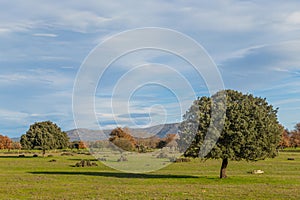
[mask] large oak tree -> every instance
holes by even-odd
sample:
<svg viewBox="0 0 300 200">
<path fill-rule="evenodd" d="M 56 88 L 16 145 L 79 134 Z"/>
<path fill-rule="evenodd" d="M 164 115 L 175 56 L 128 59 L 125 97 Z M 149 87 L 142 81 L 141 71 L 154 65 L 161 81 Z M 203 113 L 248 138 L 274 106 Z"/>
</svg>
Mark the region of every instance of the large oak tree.
<svg viewBox="0 0 300 200">
<path fill-rule="evenodd" d="M 23 135 L 21 137 L 20 143 L 24 149 L 40 149 L 43 151 L 43 155 L 44 155 L 46 150 L 55 149 L 62 149 L 67 147 L 69 142 L 69 138 L 65 132 L 61 131 L 61 128 L 57 126 L 57 125 L 50 121 L 46 121 L 42 122 L 37 122 L 30 126 L 29 130 Z"/>
<path fill-rule="evenodd" d="M 278 145 L 284 128 L 279 123 L 277 117 L 277 110 L 267 103 L 266 99 L 232 90 L 225 90 L 217 93 L 211 97 L 203 97 L 196 99 L 184 116 L 184 120 L 179 127 L 179 134 L 180 138 L 178 142 L 181 150 L 184 150 L 184 156 L 189 157 L 198 157 L 205 148 L 211 150 L 205 154 L 203 158 L 222 159 L 222 164 L 220 172 L 220 178 L 225 178 L 228 160 L 242 160 L 253 161 L 277 156 L 276 148 Z"/>
</svg>

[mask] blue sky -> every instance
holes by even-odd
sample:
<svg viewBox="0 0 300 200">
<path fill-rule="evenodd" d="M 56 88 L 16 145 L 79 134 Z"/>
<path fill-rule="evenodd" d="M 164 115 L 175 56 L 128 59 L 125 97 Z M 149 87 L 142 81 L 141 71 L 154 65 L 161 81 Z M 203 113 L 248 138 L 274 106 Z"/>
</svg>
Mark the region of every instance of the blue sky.
<svg viewBox="0 0 300 200">
<path fill-rule="evenodd" d="M 1 1 L 0 8 L 0 133 L 12 137 L 20 136 L 28 130 L 29 125 L 37 121 L 52 120 L 65 130 L 73 129 L 75 125 L 73 119 L 72 102 L 73 85 L 81 65 L 88 54 L 97 45 L 113 35 L 131 29 L 149 27 L 161 27 L 176 30 L 192 38 L 204 47 L 216 64 L 221 74 L 225 87 L 267 98 L 268 102 L 279 108 L 279 121 L 290 130 L 300 119 L 300 1 L 273 1 L 269 0 L 257 1 L 246 0 L 198 1 L 173 0 L 169 1 L 88 1 L 31 1 L 15 1 Z M 144 50 L 123 57 L 114 62 L 100 82 L 95 94 L 95 112 L 103 129 L 116 126 L 149 125 L 152 117 L 155 123 L 180 121 L 182 112 L 178 107 L 178 96 L 185 96 L 183 105 L 189 105 L 194 97 L 189 93 L 177 94 L 168 87 L 180 89 L 183 84 L 177 83 L 178 79 L 172 79 L 172 73 L 167 66 L 173 67 L 188 79 L 196 95 L 209 95 L 204 81 L 193 73 L 185 62 L 173 55 L 163 52 Z M 135 90 L 129 100 L 114 94 L 114 117 L 111 111 L 111 100 L 113 88 L 128 70 L 128 66 L 136 66 L 145 65 L 145 71 L 135 70 L 131 76 L 142 80 L 149 77 L 167 79 L 174 85 L 165 86 L 149 84 Z M 123 78 L 123 86 L 131 82 Z"/>
</svg>

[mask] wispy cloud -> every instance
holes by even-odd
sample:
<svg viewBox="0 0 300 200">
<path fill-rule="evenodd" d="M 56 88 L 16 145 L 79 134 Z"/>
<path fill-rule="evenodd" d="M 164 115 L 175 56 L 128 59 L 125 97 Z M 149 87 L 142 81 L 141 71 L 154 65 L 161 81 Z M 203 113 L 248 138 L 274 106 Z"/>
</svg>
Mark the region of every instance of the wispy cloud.
<svg viewBox="0 0 300 200">
<path fill-rule="evenodd" d="M 300 16 L 299 12 L 300 2 L 294 1 L 281 2 L 268 0 L 263 2 L 230 0 L 218 1 L 149 1 L 145 2 L 135 1 L 89 1 L 85 4 L 78 0 L 62 2 L 58 1 L 44 2 L 28 0 L 0 3 L 0 88 L 2 131 L 11 134 L 24 131 L 30 123 L 36 120 L 48 119 L 60 122 L 64 128 L 73 128 L 72 103 L 72 89 L 76 74 L 82 61 L 94 47 L 96 43 L 101 42 L 115 34 L 128 29 L 146 27 L 163 27 L 178 30 L 193 38 L 205 48 L 219 66 L 226 87 L 256 94 L 267 98 L 273 104 L 280 107 L 280 122 L 289 127 L 299 118 L 300 111 L 296 105 L 299 98 L 300 40 Z M 114 86 L 119 83 L 122 89 L 134 85 L 141 85 L 139 79 L 148 81 L 169 80 L 168 88 L 178 88 L 178 96 L 185 97 L 180 104 L 189 106 L 193 97 L 185 92 L 186 85 L 181 83 L 186 81 L 164 68 L 155 68 L 131 71 L 131 78 L 122 80 L 122 75 L 134 67 L 153 63 L 166 65 L 175 69 L 190 82 L 197 95 L 207 95 L 208 92 L 204 80 L 195 73 L 186 62 L 166 53 L 145 51 L 130 54 L 120 58 L 110 66 L 107 72 L 108 76 L 99 82 L 100 89 L 96 91 L 96 114 L 104 123 L 105 127 L 113 127 L 114 116 L 123 125 L 144 121 L 148 122 L 151 114 L 159 120 L 163 110 L 158 104 L 166 109 L 170 122 L 178 120 L 181 111 L 175 97 L 167 90 L 146 86 L 134 92 L 129 105 L 132 115 L 128 115 L 128 98 L 123 97 L 127 90 L 119 90 L 114 96 L 112 93 Z M 110 97 L 115 99 L 115 116 L 112 115 Z M 169 38 L 170 43 L 177 43 L 175 39 Z M 87 84 L 96 84 L 87 79 Z"/>
<path fill-rule="evenodd" d="M 56 34 L 48 33 L 34 33 L 33 36 L 40 37 L 51 37 L 49 38 L 57 37 L 57 35 Z"/>
</svg>

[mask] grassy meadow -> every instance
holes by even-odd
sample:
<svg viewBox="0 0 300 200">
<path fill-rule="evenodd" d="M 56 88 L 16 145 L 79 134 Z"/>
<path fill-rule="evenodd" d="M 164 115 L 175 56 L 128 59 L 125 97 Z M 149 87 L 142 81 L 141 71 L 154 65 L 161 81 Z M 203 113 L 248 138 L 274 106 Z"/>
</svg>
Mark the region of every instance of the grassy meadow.
<svg viewBox="0 0 300 200">
<path fill-rule="evenodd" d="M 228 166 L 227 175 L 230 176 L 226 179 L 218 179 L 221 160 L 208 160 L 204 162 L 197 159 L 183 163 L 173 163 L 155 172 L 138 174 L 133 174 L 122 172 L 112 169 L 97 161 L 98 166 L 86 167 L 74 167 L 75 163 L 83 159 L 95 160 L 94 156 L 82 154 L 74 154 L 74 156 L 61 156 L 60 153 L 51 153 L 54 157 L 32 157 L 33 154 L 26 154 L 26 158 L 20 158 L 15 154 L 4 154 L 3 151 L 0 155 L 0 199 L 57 199 L 61 200 L 78 199 L 192 199 L 300 199 L 300 152 L 281 152 L 278 157 L 264 161 L 250 162 L 243 161 L 239 162 L 230 161 Z M 256 169 L 262 170 L 266 173 L 258 175 L 249 173 Z M 54 158 L 57 162 L 48 162 Z M 288 158 L 293 158 L 296 160 L 288 160 Z M 130 163 L 132 159 L 128 157 Z"/>
</svg>

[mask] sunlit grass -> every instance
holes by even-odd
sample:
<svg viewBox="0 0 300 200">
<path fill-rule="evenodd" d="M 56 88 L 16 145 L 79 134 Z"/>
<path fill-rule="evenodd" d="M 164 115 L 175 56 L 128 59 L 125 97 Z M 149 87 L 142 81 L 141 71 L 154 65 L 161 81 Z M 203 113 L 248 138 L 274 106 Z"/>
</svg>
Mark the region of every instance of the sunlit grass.
<svg viewBox="0 0 300 200">
<path fill-rule="evenodd" d="M 1 154 L 0 161 L 0 199 L 242 199 L 300 199 L 300 153 L 286 152 L 273 159 L 268 159 L 264 161 L 250 162 L 229 162 L 227 175 L 230 177 L 226 179 L 219 179 L 218 175 L 221 163 L 221 160 L 208 160 L 205 162 L 196 159 L 186 163 L 173 163 L 160 170 L 149 173 L 133 174 L 117 171 L 106 166 L 99 162 L 97 167 L 93 167 L 77 168 L 72 166 L 81 159 L 94 159 L 94 157 L 82 154 L 71 156 L 62 156 L 53 153 L 54 157 L 42 157 L 34 158 L 29 153 L 26 158 L 19 158 L 12 155 L 5 154 Z M 261 169 L 266 173 L 259 175 L 248 173 L 255 169 Z M 286 160 L 291 156 L 296 160 Z M 57 162 L 48 162 L 54 158 Z"/>
</svg>

